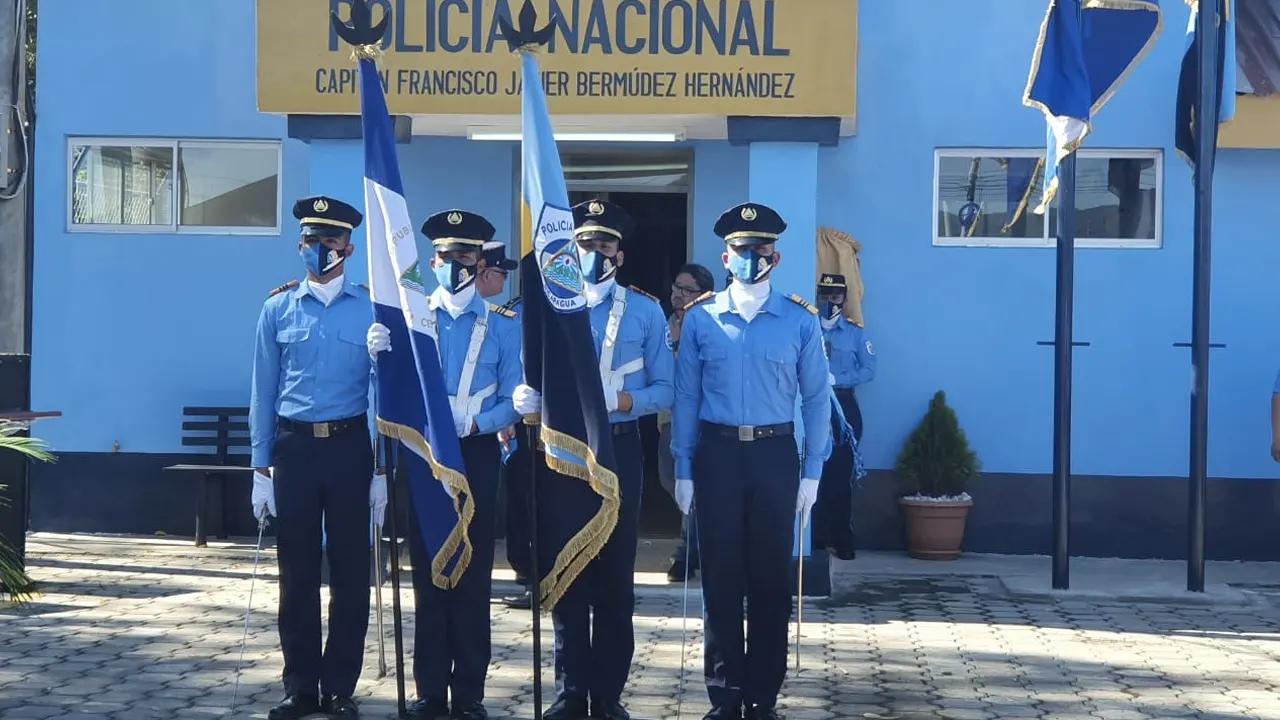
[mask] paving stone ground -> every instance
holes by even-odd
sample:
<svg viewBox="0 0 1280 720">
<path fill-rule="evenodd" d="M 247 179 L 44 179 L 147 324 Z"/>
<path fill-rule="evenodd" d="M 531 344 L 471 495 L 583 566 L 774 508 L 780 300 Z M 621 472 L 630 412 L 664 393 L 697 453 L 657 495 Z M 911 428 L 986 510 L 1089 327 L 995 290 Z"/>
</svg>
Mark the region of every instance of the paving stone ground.
<svg viewBox="0 0 1280 720">
<path fill-rule="evenodd" d="M 836 598 L 805 602 L 800 670 L 791 669 L 780 706 L 788 720 L 1041 718 L 1123 720 L 1149 718 L 1280 719 L 1280 609 L 1265 593 L 1253 604 L 1237 607 L 1197 607 L 1082 600 L 1016 600 L 992 577 L 907 577 L 864 576 Z M 206 549 L 151 551 L 133 544 L 116 552 L 91 553 L 44 544 L 33 547 L 29 561 L 42 594 L 25 609 L 0 605 L 0 720 L 74 717 L 131 720 L 234 717 L 229 713 L 252 570 L 252 552 Z M 701 678 L 699 600 L 694 594 L 687 623 L 686 676 L 681 684 L 682 602 L 678 589 L 640 589 L 636 616 L 637 650 L 626 703 L 637 720 L 681 718 L 698 720 L 707 709 Z M 257 579 L 235 718 L 261 718 L 280 696 L 274 552 L 266 551 Z M 493 659 L 486 702 L 494 718 L 532 718 L 532 631 L 529 613 L 493 605 Z M 364 718 L 383 720 L 395 717 L 395 678 L 377 679 L 376 636 L 372 629 L 359 693 Z M 542 623 L 545 698 L 551 695 L 550 622 Z M 411 593 L 404 593 L 406 651 L 412 650 Z M 512 588 L 498 582 L 495 596 Z"/>
</svg>

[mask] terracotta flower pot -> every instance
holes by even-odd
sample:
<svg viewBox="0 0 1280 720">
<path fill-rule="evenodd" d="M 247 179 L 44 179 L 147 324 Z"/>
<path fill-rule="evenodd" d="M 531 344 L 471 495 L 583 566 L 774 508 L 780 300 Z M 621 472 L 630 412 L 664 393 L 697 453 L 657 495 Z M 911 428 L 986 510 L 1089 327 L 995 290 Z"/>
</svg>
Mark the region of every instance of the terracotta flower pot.
<svg viewBox="0 0 1280 720">
<path fill-rule="evenodd" d="M 959 558 L 968 513 L 973 500 L 948 502 L 913 500 L 904 497 L 898 499 L 904 516 L 909 556 L 916 559 L 945 561 Z"/>
</svg>

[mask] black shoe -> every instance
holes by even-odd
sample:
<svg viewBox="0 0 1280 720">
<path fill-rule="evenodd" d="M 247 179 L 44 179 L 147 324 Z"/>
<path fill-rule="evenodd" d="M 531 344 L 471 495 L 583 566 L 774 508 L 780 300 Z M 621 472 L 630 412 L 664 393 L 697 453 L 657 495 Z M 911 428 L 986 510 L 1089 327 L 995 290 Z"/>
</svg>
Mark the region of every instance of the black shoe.
<svg viewBox="0 0 1280 720">
<path fill-rule="evenodd" d="M 515 578 L 516 584 L 526 587 L 530 586 L 531 584 L 528 577 L 521 574 L 517 574 Z"/>
<path fill-rule="evenodd" d="M 359 718 L 359 711 L 358 706 L 351 697 L 326 697 L 324 705 L 324 712 L 331 718 L 346 718 L 355 719 Z"/>
<path fill-rule="evenodd" d="M 598 720 L 633 720 L 620 701 L 616 700 L 608 702 L 592 702 L 590 718 Z"/>
<path fill-rule="evenodd" d="M 728 708 L 714 707 L 709 713 L 704 716 L 703 720 L 743 720 L 743 715 L 741 710 L 737 708 Z"/>
<path fill-rule="evenodd" d="M 268 714 L 268 720 L 298 720 L 321 711 L 320 697 L 313 695 L 296 694 L 286 697 L 281 703 L 270 710 Z"/>
<path fill-rule="evenodd" d="M 543 720 L 583 720 L 588 718 L 588 705 L 585 699 L 568 696 L 561 696 L 543 713 Z"/>
<path fill-rule="evenodd" d="M 410 704 L 407 710 L 407 720 L 442 720 L 450 716 L 447 700 L 439 699 L 420 699 Z"/>
<path fill-rule="evenodd" d="M 747 709 L 745 715 L 745 720 L 781 720 L 780 716 L 775 708 L 752 707 Z"/>
<path fill-rule="evenodd" d="M 487 711 L 481 702 L 475 701 L 476 702 L 467 703 L 460 705 L 455 705 L 450 716 L 453 720 L 487 720 L 488 716 Z"/>
<path fill-rule="evenodd" d="M 667 572 L 667 578 L 670 583 L 683 583 L 686 578 L 686 563 L 682 560 L 674 560 Z M 698 570 L 696 566 L 688 566 L 688 579 L 697 578 Z"/>
<path fill-rule="evenodd" d="M 526 589 L 521 595 L 502 597 L 502 603 L 508 607 L 514 609 L 522 609 L 527 610 L 532 608 L 532 592 Z"/>
</svg>

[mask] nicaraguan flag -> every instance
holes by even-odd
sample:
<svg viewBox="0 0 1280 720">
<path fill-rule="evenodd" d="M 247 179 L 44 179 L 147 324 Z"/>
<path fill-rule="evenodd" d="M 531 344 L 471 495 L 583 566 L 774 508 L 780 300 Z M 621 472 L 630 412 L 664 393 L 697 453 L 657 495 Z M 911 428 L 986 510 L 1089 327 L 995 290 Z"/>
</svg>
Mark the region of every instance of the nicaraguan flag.
<svg viewBox="0 0 1280 720">
<path fill-rule="evenodd" d="M 1179 155 L 1195 168 L 1198 143 L 1195 121 L 1200 79 L 1197 35 L 1196 31 L 1200 4 L 1199 0 L 1188 0 L 1191 9 L 1187 33 L 1187 41 L 1178 81 L 1176 107 L 1175 148 Z M 1236 105 L 1237 67 L 1234 0 L 1222 0 L 1220 21 L 1215 25 L 1219 30 L 1216 81 L 1219 123 L 1226 123 L 1234 117 Z M 1216 151 L 1218 129 L 1215 125 L 1212 134 Z"/>
<path fill-rule="evenodd" d="M 585 298 L 583 277 L 574 240 L 574 222 L 536 58 L 528 49 L 521 51 L 523 81 L 522 100 L 522 245 L 521 280 L 524 291 L 522 322 L 526 383 L 542 394 L 540 437 L 545 446 L 546 465 L 557 473 L 546 473 L 537 483 L 539 515 L 539 553 L 554 554 L 550 570 L 540 581 L 543 604 L 552 607 L 607 542 L 616 525 L 620 502 L 612 436 Z"/>
<path fill-rule="evenodd" d="M 471 561 L 472 547 L 467 530 L 475 513 L 444 380 L 436 338 L 417 329 L 423 326 L 414 319 L 431 314 L 420 271 L 416 240 L 403 192 L 394 139 L 394 129 L 374 60 L 361 59 L 359 63 L 365 166 L 366 225 L 368 229 L 370 286 L 376 320 L 390 329 L 391 350 L 378 355 L 376 367 L 377 424 L 380 432 L 401 442 L 413 452 L 401 454 L 400 478 L 407 476 L 417 522 L 432 563 L 432 583 L 443 589 L 454 588 Z"/>
<path fill-rule="evenodd" d="M 1078 148 L 1091 131 L 1092 119 L 1110 99 L 1119 86 L 1153 46 L 1162 28 L 1162 13 L 1157 0 L 1051 0 L 1041 27 L 1023 103 L 1043 111 L 1048 123 L 1048 145 L 1041 205 L 1033 211 L 1043 215 L 1058 192 L 1058 163 Z"/>
</svg>

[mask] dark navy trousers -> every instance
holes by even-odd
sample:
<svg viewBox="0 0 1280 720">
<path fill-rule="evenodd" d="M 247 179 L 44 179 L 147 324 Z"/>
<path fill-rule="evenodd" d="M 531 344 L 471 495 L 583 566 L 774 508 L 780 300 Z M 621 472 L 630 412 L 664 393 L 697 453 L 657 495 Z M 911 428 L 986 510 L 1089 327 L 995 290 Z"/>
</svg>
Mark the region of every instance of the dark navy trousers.
<svg viewBox="0 0 1280 720">
<path fill-rule="evenodd" d="M 277 540 L 280 591 L 278 625 L 284 661 L 283 680 L 287 694 L 353 696 L 361 671 L 370 611 L 371 522 L 369 495 L 374 460 L 371 440 L 363 424 L 322 439 L 281 429 L 277 433 L 273 454 L 276 515 L 274 522 Z M 320 596 L 322 552 L 326 552 L 329 566 L 328 638 L 322 653 L 321 600 Z M 328 546 L 322 549 L 322 519 Z"/>
<path fill-rule="evenodd" d="M 853 474 L 855 461 L 853 450 L 847 445 L 837 445 L 832 448 L 832 452 L 824 467 L 813 514 L 812 536 L 814 548 L 831 549 L 838 558 L 849 559 L 854 555 L 853 504 Z M 837 392 L 836 397 L 853 430 L 855 438 L 860 440 L 862 432 L 862 417 L 855 396 L 848 392 Z"/>
<path fill-rule="evenodd" d="M 594 704 L 610 703 L 620 699 L 628 677 L 634 652 L 633 616 L 635 603 L 634 576 L 643 475 L 643 455 L 639 432 L 613 436 L 620 485 L 621 505 L 615 529 L 600 553 L 584 570 L 552 610 L 555 639 L 554 663 L 558 695 L 590 701 Z M 554 518 L 555 507 L 539 508 L 539 521 L 559 527 Z M 554 557 L 540 546 L 540 568 L 551 568 Z M 548 550 L 563 547 L 566 536 Z M 565 527 L 575 533 L 579 528 Z"/>
<path fill-rule="evenodd" d="M 536 441 L 536 428 L 519 422 L 516 427 L 517 449 L 502 467 L 502 482 L 505 494 L 505 518 L 506 556 L 509 564 L 519 578 L 531 578 L 530 512 L 529 495 L 531 484 L 529 476 L 530 468 L 529 456 Z"/>
<path fill-rule="evenodd" d="M 501 456 L 496 434 L 460 438 L 462 455 L 475 506 L 475 513 L 468 534 L 474 551 L 469 565 L 454 589 L 443 590 L 432 584 L 431 561 L 418 528 L 416 512 L 409 512 L 409 531 L 415 604 L 415 629 L 413 655 L 413 673 L 419 698 L 433 701 L 451 699 L 455 707 L 483 701 L 485 680 L 491 654 L 490 592 L 496 529 L 495 519 Z"/>
<path fill-rule="evenodd" d="M 795 440 L 791 435 L 747 441 L 703 431 L 694 456 L 693 475 L 705 613 L 704 620 L 705 679 L 712 707 L 733 711 L 745 704 L 765 709 L 774 707 L 786 673 L 788 646 L 788 624 L 791 612 L 791 566 L 800 466 Z M 744 638 L 744 599 L 746 603 L 746 634 Z"/>
</svg>

